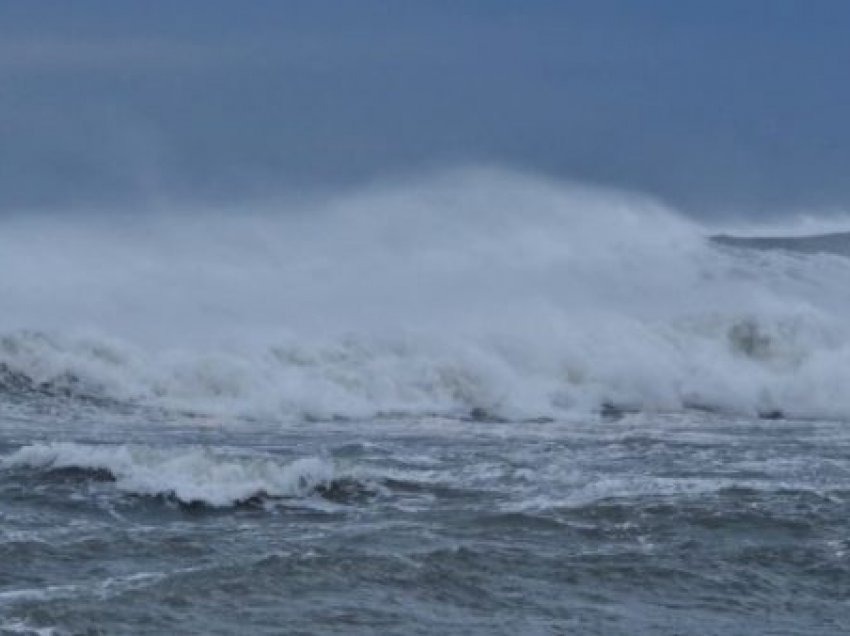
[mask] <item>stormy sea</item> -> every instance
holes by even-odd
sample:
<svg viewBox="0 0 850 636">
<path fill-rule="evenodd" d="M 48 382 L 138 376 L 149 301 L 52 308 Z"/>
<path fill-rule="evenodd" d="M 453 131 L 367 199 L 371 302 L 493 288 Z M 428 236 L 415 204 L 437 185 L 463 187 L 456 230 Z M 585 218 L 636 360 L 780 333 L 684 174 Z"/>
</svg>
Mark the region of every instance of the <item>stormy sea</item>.
<svg viewBox="0 0 850 636">
<path fill-rule="evenodd" d="M 703 225 L 651 199 L 497 170 L 464 170 L 313 198 L 279 200 L 210 209 L 167 201 L 143 213 L 85 210 L 0 218 L 0 634 L 842 634 L 850 623 L 850 237 L 836 233 L 803 238 L 763 231 L 761 239 Z"/>
</svg>

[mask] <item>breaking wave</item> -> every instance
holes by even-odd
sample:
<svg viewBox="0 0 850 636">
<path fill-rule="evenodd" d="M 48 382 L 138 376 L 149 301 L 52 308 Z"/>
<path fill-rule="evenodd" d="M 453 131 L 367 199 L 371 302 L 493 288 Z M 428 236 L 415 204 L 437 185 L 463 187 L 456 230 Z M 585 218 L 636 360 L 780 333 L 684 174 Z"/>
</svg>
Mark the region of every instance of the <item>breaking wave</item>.
<svg viewBox="0 0 850 636">
<path fill-rule="evenodd" d="M 311 202 L 284 202 L 241 210 L 152 213 L 133 218 L 96 214 L 0 219 L 0 386 L 7 395 L 64 396 L 122 401 L 202 413 L 271 418 L 358 418 L 386 414 L 431 414 L 515 419 L 548 418 L 615 409 L 666 410 L 701 408 L 748 414 L 850 418 L 849 259 L 835 253 L 798 253 L 784 243 L 773 251 L 711 241 L 705 228 L 651 200 L 495 171 L 468 171 Z"/>
<path fill-rule="evenodd" d="M 334 469 L 330 460 L 317 457 L 306 457 L 287 462 L 271 457 L 231 456 L 203 448 L 162 449 L 154 447 L 123 445 L 93 445 L 70 443 L 49 443 L 25 446 L 0 460 L 0 468 L 8 470 L 26 468 L 44 471 L 77 470 L 92 476 L 114 481 L 118 490 L 129 494 L 172 498 L 184 504 L 203 504 L 215 507 L 223 507 L 263 498 L 284 498 L 303 497 L 333 486 Z"/>
</svg>

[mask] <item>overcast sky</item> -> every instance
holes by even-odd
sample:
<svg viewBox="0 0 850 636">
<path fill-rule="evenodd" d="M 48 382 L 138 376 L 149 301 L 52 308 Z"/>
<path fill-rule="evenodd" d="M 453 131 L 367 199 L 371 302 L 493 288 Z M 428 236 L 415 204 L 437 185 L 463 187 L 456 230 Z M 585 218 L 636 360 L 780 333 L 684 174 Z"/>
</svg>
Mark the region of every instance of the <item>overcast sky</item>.
<svg viewBox="0 0 850 636">
<path fill-rule="evenodd" d="M 696 214 L 762 214 L 805 207 L 850 207 L 850 80 L 850 3 L 843 0 L 626 0 L 334 1 L 186 0 L 0 1 L 0 210 L 89 205 L 129 206 L 162 195 L 209 201 L 351 185 L 385 176 L 480 162 L 649 192 Z"/>
</svg>

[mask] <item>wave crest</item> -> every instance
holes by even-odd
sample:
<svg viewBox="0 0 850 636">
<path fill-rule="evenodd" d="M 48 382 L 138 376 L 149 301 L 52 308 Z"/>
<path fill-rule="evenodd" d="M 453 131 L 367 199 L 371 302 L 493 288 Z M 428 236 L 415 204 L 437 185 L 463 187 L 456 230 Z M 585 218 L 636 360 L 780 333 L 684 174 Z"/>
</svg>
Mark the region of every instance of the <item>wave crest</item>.
<svg viewBox="0 0 850 636">
<path fill-rule="evenodd" d="M 303 342 L 246 350 L 228 350 L 200 354 L 186 351 L 140 352 L 126 346 L 21 334 L 21 347 L 0 347 L 0 386 L 8 394 L 69 397 L 97 402 L 126 402 L 170 410 L 220 416 L 283 419 L 365 418 L 384 415 L 431 415 L 518 420 L 626 410 L 671 410 L 699 408 L 745 414 L 850 417 L 850 401 L 843 388 L 850 379 L 850 349 L 834 330 L 812 316 L 797 315 L 771 322 L 745 317 L 706 317 L 667 324 L 649 325 L 637 322 L 597 323 L 591 332 L 567 328 L 545 344 L 497 337 L 455 342 L 358 340 L 307 344 Z M 8 334 L 2 342 L 14 342 L 15 337 Z"/>
<path fill-rule="evenodd" d="M 7 470 L 24 468 L 42 470 L 74 469 L 107 476 L 115 481 L 116 487 L 123 492 L 138 495 L 171 497 L 184 504 L 200 503 L 215 507 L 229 506 L 262 497 L 284 498 L 303 497 L 332 484 L 334 473 L 331 461 L 317 457 L 308 457 L 286 462 L 270 457 L 245 457 L 224 455 L 205 448 L 164 449 L 129 445 L 93 445 L 70 443 L 50 443 L 25 446 L 0 460 L 0 467 Z"/>
<path fill-rule="evenodd" d="M 4 308 L 0 325 L 0 385 L 8 394 L 31 394 L 129 402 L 182 411 L 268 418 L 355 418 L 394 414 L 521 419 L 627 409 L 679 409 L 693 406 L 742 413 L 850 417 L 850 331 L 847 326 L 850 258 L 755 249 L 709 241 L 706 230 L 657 203 L 640 197 L 571 186 L 500 171 L 463 171 L 428 180 L 363 191 L 318 202 L 233 211 L 156 214 L 135 221 L 130 231 L 108 219 L 0 220 L 0 272 L 15 272 L 0 279 Z"/>
</svg>

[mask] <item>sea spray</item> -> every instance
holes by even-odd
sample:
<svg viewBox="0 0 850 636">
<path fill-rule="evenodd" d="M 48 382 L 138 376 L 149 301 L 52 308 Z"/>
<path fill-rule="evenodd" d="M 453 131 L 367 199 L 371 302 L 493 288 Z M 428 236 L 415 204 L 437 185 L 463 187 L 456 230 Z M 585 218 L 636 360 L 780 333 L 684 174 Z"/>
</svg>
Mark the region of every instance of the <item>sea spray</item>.
<svg viewBox="0 0 850 636">
<path fill-rule="evenodd" d="M 237 210 L 157 210 L 129 221 L 99 213 L 82 225 L 78 218 L 10 217 L 0 220 L 0 287 L 4 310 L 0 316 L 0 385 L 8 392 L 118 400 L 183 411 L 269 418 L 358 418 L 384 414 L 432 414 L 516 419 L 556 418 L 572 412 L 698 408 L 750 414 L 850 417 L 850 336 L 842 317 L 849 311 L 850 260 L 836 255 L 753 250 L 711 242 L 708 229 L 645 197 L 578 186 L 496 170 L 468 170 L 299 203 L 262 204 Z"/>
</svg>

